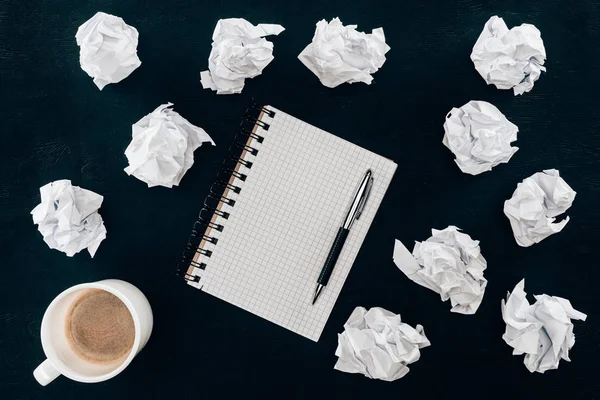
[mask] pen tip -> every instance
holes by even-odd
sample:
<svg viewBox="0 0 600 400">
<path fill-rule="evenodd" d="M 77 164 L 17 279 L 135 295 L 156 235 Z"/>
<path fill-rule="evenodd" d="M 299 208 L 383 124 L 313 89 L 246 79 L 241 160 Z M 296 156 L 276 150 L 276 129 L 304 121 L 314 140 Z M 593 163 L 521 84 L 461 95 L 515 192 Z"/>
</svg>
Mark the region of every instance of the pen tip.
<svg viewBox="0 0 600 400">
<path fill-rule="evenodd" d="M 319 297 L 324 286 L 322 284 L 318 284 L 316 289 L 315 292 L 312 303 L 314 305 Z"/>
</svg>

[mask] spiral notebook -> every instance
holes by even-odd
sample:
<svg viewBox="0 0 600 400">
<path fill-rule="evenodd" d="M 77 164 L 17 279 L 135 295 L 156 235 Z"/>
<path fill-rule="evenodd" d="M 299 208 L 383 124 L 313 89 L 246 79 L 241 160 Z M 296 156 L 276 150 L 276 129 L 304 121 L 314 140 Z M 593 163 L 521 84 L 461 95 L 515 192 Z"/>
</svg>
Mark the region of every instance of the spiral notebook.
<svg viewBox="0 0 600 400">
<path fill-rule="evenodd" d="M 250 108 L 221 171 L 213 185 L 195 224 L 179 270 L 190 285 L 274 323 L 315 341 L 319 338 L 368 231 L 396 169 L 394 162 L 308 124 L 271 106 Z M 368 169 L 372 169 L 374 180 L 369 199 L 361 216 L 353 225 L 328 284 L 316 304 L 311 304 L 318 276 L 359 182 Z"/>
</svg>

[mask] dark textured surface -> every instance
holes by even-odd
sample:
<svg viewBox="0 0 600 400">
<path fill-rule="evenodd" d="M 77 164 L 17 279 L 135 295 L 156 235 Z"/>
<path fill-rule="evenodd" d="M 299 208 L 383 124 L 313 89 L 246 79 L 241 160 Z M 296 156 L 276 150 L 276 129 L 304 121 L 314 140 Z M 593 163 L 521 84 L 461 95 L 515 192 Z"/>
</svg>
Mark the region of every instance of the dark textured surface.
<svg viewBox="0 0 600 400">
<path fill-rule="evenodd" d="M 600 353 L 598 235 L 600 231 L 599 197 L 600 192 L 598 96 L 599 5 L 597 1 L 354 1 L 172 1 L 166 2 L 118 1 L 0 0 L 1 159 L 0 176 L 0 397 L 9 399 L 248 398 L 465 398 L 592 399 L 598 396 L 597 363 Z M 398 162 L 399 169 L 320 340 L 316 344 L 189 287 L 174 277 L 173 271 L 201 203 L 252 96 Z M 136 284 L 148 297 L 154 309 L 155 327 L 150 342 L 124 373 L 106 383 L 87 385 L 61 378 L 42 389 L 30 374 L 44 358 L 38 334 L 45 307 L 59 292 L 73 284 L 118 277 Z M 478 313 L 472 316 L 452 314 L 438 296 L 406 279 L 391 261 L 394 237 L 406 242 L 428 238 L 431 227 L 444 228 L 453 223 L 478 240 L 489 265 L 485 275 L 490 282 Z M 387 383 L 333 371 L 336 334 L 356 305 L 384 307 L 399 313 L 410 325 L 423 324 L 432 344 L 403 380 Z M 500 313 L 500 299 L 524 276 L 528 293 L 545 293 L 569 298 L 575 307 L 589 315 L 587 323 L 575 322 L 577 342 L 571 353 L 572 361 L 544 374 L 530 374 L 501 338 L 504 326 Z M 166 101 L 174 102 L 176 111 L 211 134 L 218 146 L 198 149 L 195 164 L 176 189 L 151 188 L 123 172 L 126 161 L 123 152 L 131 138 L 130 125 Z M 365 31 L 382 25 L 392 49 L 372 85 L 356 84 L 327 89 L 295 58 L 313 36 L 316 20 L 336 17 Z M 520 97 L 486 86 L 469 61 L 470 51 L 486 20 L 495 13 L 505 18 L 509 26 L 529 21 L 541 30 L 548 54 L 547 71 L 530 92 Z M 254 23 L 280 23 L 288 29 L 274 40 L 276 58 L 261 77 L 248 81 L 242 95 L 220 96 L 200 88 L 199 71 L 206 69 L 212 31 L 218 18 L 243 17 Z M 93 260 L 84 252 L 71 258 L 46 246 L 28 214 L 39 201 L 39 186 L 61 178 L 106 196 L 101 211 L 109 234 Z M 490 101 L 520 128 L 518 151 L 510 162 L 475 178 L 461 173 L 442 144 L 444 114 L 472 99 Z M 564 231 L 528 249 L 517 246 L 501 207 L 522 179 L 545 168 L 557 168 L 578 194 L 569 215 L 573 218 Z M 140 31 L 139 56 L 144 64 L 127 79 L 100 92 L 79 66 L 75 34 L 77 27 L 99 10 L 121 16 Z"/>
</svg>

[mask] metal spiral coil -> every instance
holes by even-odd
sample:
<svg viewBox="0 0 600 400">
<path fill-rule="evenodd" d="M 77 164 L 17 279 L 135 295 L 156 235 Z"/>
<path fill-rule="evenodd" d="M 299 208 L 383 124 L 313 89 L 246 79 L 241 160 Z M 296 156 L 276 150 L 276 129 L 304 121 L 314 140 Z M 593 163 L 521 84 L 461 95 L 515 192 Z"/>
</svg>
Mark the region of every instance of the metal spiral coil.
<svg viewBox="0 0 600 400">
<path fill-rule="evenodd" d="M 214 231 L 221 232 L 225 229 L 224 225 L 214 222 L 215 215 L 226 220 L 230 217 L 230 213 L 221 209 L 221 204 L 231 207 L 235 207 L 236 201 L 230 197 L 231 193 L 238 194 L 242 192 L 242 187 L 235 184 L 234 178 L 243 182 L 248 178 L 246 173 L 240 172 L 240 168 L 252 169 L 253 162 L 246 159 L 250 155 L 255 157 L 260 153 L 258 149 L 249 144 L 254 141 L 260 145 L 266 138 L 253 131 L 257 125 L 267 132 L 270 125 L 258 119 L 261 113 L 270 117 L 275 117 L 275 112 L 257 104 L 253 104 L 247 109 L 246 114 L 241 123 L 239 131 L 229 149 L 229 155 L 224 159 L 223 164 L 204 201 L 203 206 L 193 226 L 192 231 L 177 269 L 177 275 L 182 276 L 188 281 L 199 282 L 201 277 L 188 273 L 190 266 L 202 270 L 206 268 L 206 263 L 195 260 L 198 254 L 209 259 L 212 255 L 212 250 L 201 247 L 206 243 L 217 246 L 218 238 L 209 234 Z"/>
</svg>

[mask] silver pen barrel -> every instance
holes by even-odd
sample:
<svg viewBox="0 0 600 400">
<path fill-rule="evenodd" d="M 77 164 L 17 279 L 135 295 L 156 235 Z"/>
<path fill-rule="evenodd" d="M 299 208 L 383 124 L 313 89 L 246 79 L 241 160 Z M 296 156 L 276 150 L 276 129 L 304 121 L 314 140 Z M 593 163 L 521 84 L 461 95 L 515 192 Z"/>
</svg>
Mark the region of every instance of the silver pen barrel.
<svg viewBox="0 0 600 400">
<path fill-rule="evenodd" d="M 349 229 L 360 214 L 366 202 L 366 200 L 370 191 L 372 178 L 372 171 L 369 169 L 366 173 L 357 190 L 349 209 L 343 224 L 343 228 Z"/>
</svg>

